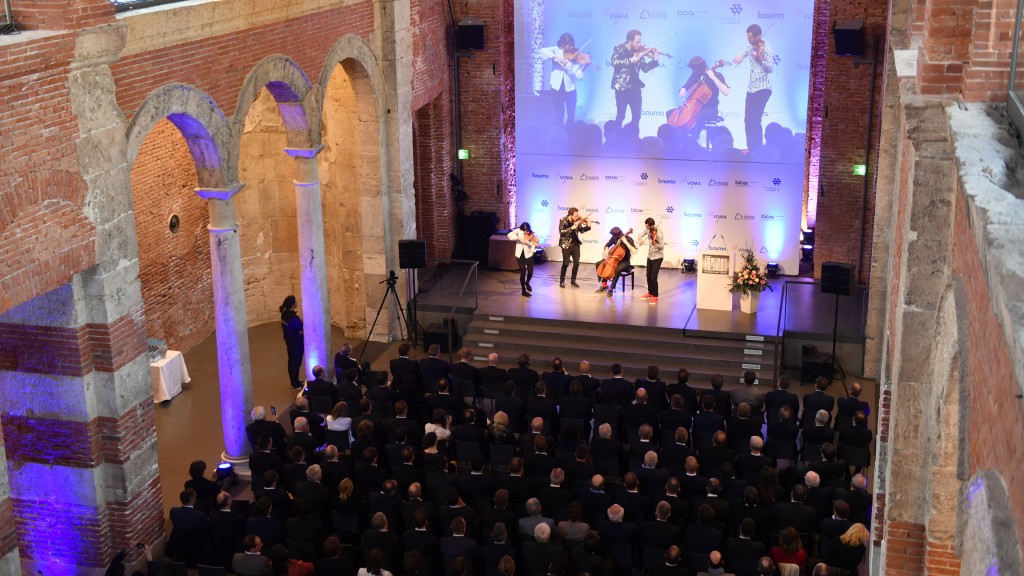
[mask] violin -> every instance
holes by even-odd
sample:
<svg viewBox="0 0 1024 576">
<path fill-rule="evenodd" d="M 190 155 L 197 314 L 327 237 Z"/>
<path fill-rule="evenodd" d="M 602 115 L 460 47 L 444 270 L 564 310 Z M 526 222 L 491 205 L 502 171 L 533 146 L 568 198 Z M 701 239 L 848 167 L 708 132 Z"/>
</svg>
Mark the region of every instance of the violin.
<svg viewBox="0 0 1024 576">
<path fill-rule="evenodd" d="M 608 256 L 598 265 L 597 272 L 598 277 L 604 280 L 609 280 L 615 275 L 615 271 L 620 263 L 626 255 L 627 249 L 632 250 L 626 246 L 625 238 L 633 232 L 632 227 L 620 237 L 619 237 L 616 244 L 610 248 Z"/>
<path fill-rule="evenodd" d="M 668 58 L 673 58 L 673 56 L 669 53 L 662 51 L 656 47 L 652 47 L 648 48 L 642 45 L 635 51 L 634 55 L 638 55 L 642 57 L 648 55 L 652 52 L 657 55 L 664 56 Z"/>
<path fill-rule="evenodd" d="M 591 56 L 587 53 L 582 52 L 582 49 L 577 49 L 573 47 L 571 48 L 567 48 L 563 50 L 563 58 L 567 61 L 576 63 L 585 66 L 591 64 Z"/>
</svg>

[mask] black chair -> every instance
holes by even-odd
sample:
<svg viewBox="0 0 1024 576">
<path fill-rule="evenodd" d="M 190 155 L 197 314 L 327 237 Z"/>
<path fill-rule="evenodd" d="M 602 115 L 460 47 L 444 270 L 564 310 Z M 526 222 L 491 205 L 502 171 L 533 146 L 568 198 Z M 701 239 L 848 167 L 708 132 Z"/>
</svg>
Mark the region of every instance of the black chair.
<svg viewBox="0 0 1024 576">
<path fill-rule="evenodd" d="M 198 576 L 224 576 L 226 573 L 226 569 L 223 567 L 218 567 L 199 564 L 197 566 Z"/>
<path fill-rule="evenodd" d="M 300 541 L 289 538 L 287 540 L 287 546 L 289 557 L 310 562 L 311 562 L 315 559 L 316 553 L 316 548 L 313 542 L 304 541 Z"/>
<path fill-rule="evenodd" d="M 344 452 L 348 450 L 350 445 L 350 432 L 346 430 L 342 431 L 327 429 L 325 430 L 326 438 L 326 444 L 335 446 L 340 452 Z"/>
<path fill-rule="evenodd" d="M 630 266 L 625 269 L 619 274 L 619 278 L 621 282 L 621 292 L 625 292 L 626 279 L 628 278 L 630 282 L 630 290 L 634 290 L 635 286 L 635 270 L 633 266 Z"/>
<path fill-rule="evenodd" d="M 334 404 L 332 402 L 332 398 L 328 396 L 311 395 L 308 397 L 310 410 L 315 413 L 323 415 L 327 415 L 332 413 Z"/>
<path fill-rule="evenodd" d="M 507 467 L 510 461 L 515 455 L 515 446 L 511 444 L 490 444 L 489 449 L 491 464 L 503 467 Z"/>
</svg>

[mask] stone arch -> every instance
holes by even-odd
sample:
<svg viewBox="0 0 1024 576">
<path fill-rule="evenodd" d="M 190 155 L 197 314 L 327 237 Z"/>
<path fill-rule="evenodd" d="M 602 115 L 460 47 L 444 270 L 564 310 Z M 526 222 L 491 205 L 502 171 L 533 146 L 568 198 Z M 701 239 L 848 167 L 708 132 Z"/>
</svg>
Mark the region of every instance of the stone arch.
<svg viewBox="0 0 1024 576">
<path fill-rule="evenodd" d="M 211 97 L 196 87 L 181 82 L 163 86 L 155 90 L 144 100 L 128 127 L 127 132 L 129 166 L 133 165 L 143 141 L 156 124 L 166 118 L 182 133 L 195 164 L 199 183 L 203 188 L 225 188 L 232 179 L 224 168 L 238 165 L 233 156 L 232 131 L 226 118 Z"/>
<path fill-rule="evenodd" d="M 10 190 L 0 196 L 0 254 L 5 255 L 0 264 L 0 311 L 6 310 L 69 282 L 75 274 L 97 263 L 95 224 L 82 212 L 88 189 L 79 175 L 57 169 L 30 173 L 14 182 Z M 31 236 L 32 242 L 23 241 Z"/>
<path fill-rule="evenodd" d="M 999 473 L 993 470 L 982 470 L 973 476 L 968 483 L 961 500 L 962 510 L 960 551 L 963 573 L 1009 575 L 1022 573 L 1021 551 L 1017 528 L 1012 516 L 1013 505 L 1009 497 L 1004 480 Z"/>
<path fill-rule="evenodd" d="M 250 108 L 259 96 L 262 89 L 266 88 L 277 104 L 288 138 L 288 146 L 294 148 L 309 148 L 319 141 L 319 134 L 311 130 L 311 125 L 319 126 L 319 122 L 314 121 L 316 106 L 315 95 L 308 77 L 295 61 L 283 55 L 275 54 L 263 59 L 249 72 L 240 90 L 234 116 L 232 120 L 234 131 L 239 137 Z"/>
<path fill-rule="evenodd" d="M 388 165 L 389 153 L 384 79 L 376 56 L 368 44 L 353 34 L 339 39 L 328 53 L 317 88 L 320 106 L 319 131 L 324 149 L 318 158 L 323 196 L 331 318 L 350 338 L 365 336 L 384 294 L 381 282 L 392 265 L 389 247 L 392 242 Z M 373 335 L 379 339 L 389 334 L 393 325 L 388 316 L 381 316 Z"/>
</svg>

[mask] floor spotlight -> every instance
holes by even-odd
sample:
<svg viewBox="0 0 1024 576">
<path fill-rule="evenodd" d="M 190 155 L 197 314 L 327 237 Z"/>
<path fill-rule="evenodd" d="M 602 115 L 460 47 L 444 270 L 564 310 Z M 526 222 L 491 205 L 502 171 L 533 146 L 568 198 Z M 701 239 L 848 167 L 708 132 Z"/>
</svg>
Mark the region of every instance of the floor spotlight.
<svg viewBox="0 0 1024 576">
<path fill-rule="evenodd" d="M 801 247 L 801 261 L 808 262 L 813 261 L 813 246 L 808 244 L 802 244 Z"/>
<path fill-rule="evenodd" d="M 695 273 L 697 269 L 696 264 L 696 260 L 691 258 L 683 260 L 682 271 L 685 273 Z"/>
<path fill-rule="evenodd" d="M 767 278 L 776 278 L 779 276 L 780 268 L 779 264 L 776 262 L 768 262 L 766 268 Z"/>
<path fill-rule="evenodd" d="M 221 480 L 225 478 L 231 477 L 234 475 L 233 466 L 230 462 L 222 462 L 217 466 L 216 475 L 217 479 Z"/>
</svg>

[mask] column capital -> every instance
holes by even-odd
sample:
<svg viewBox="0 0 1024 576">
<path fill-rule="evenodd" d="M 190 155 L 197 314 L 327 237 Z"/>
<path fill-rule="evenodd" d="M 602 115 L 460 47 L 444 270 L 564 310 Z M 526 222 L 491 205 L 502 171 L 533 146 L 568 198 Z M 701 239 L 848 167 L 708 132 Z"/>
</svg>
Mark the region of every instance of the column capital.
<svg viewBox="0 0 1024 576">
<path fill-rule="evenodd" d="M 231 199 L 239 193 L 244 188 L 245 184 L 243 183 L 237 183 L 225 188 L 195 188 L 195 192 L 202 198 L 208 200 L 227 200 Z"/>
<path fill-rule="evenodd" d="M 288 155 L 294 158 L 311 159 L 317 157 L 318 155 L 324 148 L 324 144 L 320 144 L 311 148 L 296 148 L 286 147 L 284 150 Z"/>
</svg>

